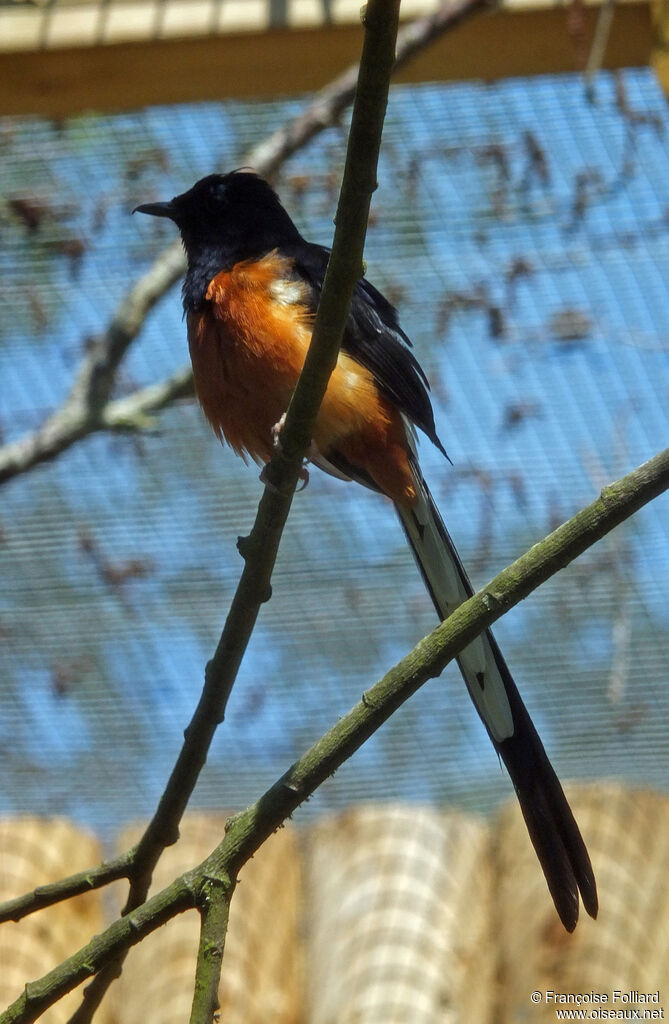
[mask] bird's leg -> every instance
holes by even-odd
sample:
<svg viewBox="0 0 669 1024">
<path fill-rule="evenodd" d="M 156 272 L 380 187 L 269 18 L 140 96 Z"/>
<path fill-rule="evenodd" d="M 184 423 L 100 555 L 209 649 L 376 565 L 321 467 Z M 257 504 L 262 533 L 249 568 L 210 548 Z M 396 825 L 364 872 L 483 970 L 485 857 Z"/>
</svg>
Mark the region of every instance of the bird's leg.
<svg viewBox="0 0 669 1024">
<path fill-rule="evenodd" d="M 282 449 L 281 439 L 280 435 L 285 423 L 286 417 L 286 413 L 284 412 L 277 423 L 274 424 L 271 430 L 273 446 L 279 453 Z M 305 463 L 317 457 L 319 453 L 318 447 L 312 439 L 305 454 Z M 303 490 L 307 485 L 309 481 L 309 472 L 305 464 L 300 468 L 299 477 L 302 483 L 297 489 L 299 491 Z M 264 467 L 260 475 L 260 479 L 265 485 L 269 484 Z"/>
<path fill-rule="evenodd" d="M 273 446 L 277 451 L 282 451 L 282 446 L 280 436 L 286 420 L 286 412 L 284 412 L 278 421 L 272 426 L 271 431 Z"/>
</svg>

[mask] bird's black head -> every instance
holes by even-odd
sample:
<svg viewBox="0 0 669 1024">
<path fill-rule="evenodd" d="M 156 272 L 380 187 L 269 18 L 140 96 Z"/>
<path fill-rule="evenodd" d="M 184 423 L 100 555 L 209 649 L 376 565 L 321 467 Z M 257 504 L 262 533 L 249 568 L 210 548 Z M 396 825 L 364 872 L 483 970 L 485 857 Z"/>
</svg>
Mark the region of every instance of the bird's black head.
<svg viewBox="0 0 669 1024">
<path fill-rule="evenodd" d="M 184 302 L 188 308 L 199 305 L 211 279 L 220 271 L 228 269 L 239 261 L 260 257 L 274 249 L 282 249 L 300 242 L 301 236 L 270 185 L 253 172 L 236 170 L 225 175 L 213 174 L 198 181 L 192 188 L 168 201 L 140 205 L 133 211 L 172 219 L 179 229 L 188 260 L 188 272 L 184 288 Z"/>
</svg>

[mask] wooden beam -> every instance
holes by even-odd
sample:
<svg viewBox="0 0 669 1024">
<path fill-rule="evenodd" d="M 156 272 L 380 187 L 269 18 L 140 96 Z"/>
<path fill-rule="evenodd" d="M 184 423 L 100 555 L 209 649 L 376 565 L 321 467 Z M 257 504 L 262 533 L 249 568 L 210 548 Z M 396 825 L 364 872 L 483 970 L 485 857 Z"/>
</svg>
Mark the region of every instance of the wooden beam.
<svg viewBox="0 0 669 1024">
<path fill-rule="evenodd" d="M 666 95 L 669 96 L 669 0 L 654 0 L 653 7 L 654 29 L 654 43 L 652 57 L 652 63 L 659 81 Z"/>
<path fill-rule="evenodd" d="M 231 98 L 267 98 L 316 90 L 358 58 L 361 32 L 359 25 L 337 25 L 314 28 L 271 29 L 261 32 L 209 35 L 203 37 L 0 53 L 0 114 L 36 114 L 59 117 L 88 110 L 115 111 L 134 109 L 147 105 Z M 578 42 L 569 26 L 569 8 L 547 6 L 533 9 L 522 7 L 472 18 L 428 48 L 403 71 L 398 81 L 484 79 L 580 70 L 576 51 Z M 618 4 L 604 63 L 605 68 L 644 65 L 650 61 L 652 38 L 650 3 L 642 1 Z M 581 47 L 588 50 L 599 8 L 585 6 L 581 10 Z"/>
</svg>

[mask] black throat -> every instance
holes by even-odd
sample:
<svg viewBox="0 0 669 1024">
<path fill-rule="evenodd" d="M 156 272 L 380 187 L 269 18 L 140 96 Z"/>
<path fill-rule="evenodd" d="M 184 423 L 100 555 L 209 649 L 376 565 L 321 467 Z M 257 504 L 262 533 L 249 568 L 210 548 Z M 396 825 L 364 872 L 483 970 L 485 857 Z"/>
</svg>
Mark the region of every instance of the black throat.
<svg viewBox="0 0 669 1024">
<path fill-rule="evenodd" d="M 207 303 L 206 294 L 211 281 L 220 273 L 230 269 L 238 260 L 225 254 L 215 247 L 202 247 L 192 259 L 187 249 L 188 266 L 182 288 L 182 299 L 185 313 L 202 309 Z"/>
<path fill-rule="evenodd" d="M 284 211 L 280 209 L 281 217 L 265 219 L 250 226 L 247 219 L 237 231 L 234 225 L 229 226 L 222 238 L 220 234 L 198 232 L 196 236 L 191 235 L 188 228 L 180 227 L 188 262 L 188 267 L 182 290 L 184 308 L 186 312 L 200 309 L 207 304 L 206 295 L 211 281 L 219 273 L 231 270 L 237 263 L 259 259 L 275 250 L 286 251 L 305 243 L 301 236 Z"/>
</svg>

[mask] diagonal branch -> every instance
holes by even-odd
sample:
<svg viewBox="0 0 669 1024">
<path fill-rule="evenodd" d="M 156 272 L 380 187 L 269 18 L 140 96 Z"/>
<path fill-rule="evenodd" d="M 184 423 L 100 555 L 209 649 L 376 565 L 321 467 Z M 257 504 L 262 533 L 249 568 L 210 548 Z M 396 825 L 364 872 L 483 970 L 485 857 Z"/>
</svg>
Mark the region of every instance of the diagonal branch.
<svg viewBox="0 0 669 1024">
<path fill-rule="evenodd" d="M 108 426 L 105 417 L 119 367 L 128 349 L 138 334 L 149 312 L 160 298 L 182 273 L 183 257 L 180 246 L 176 244 L 169 248 L 153 266 L 131 289 L 120 305 L 108 328 L 96 340 L 78 370 L 68 396 L 62 406 L 49 416 L 38 430 L 0 448 L 0 484 L 56 456 L 84 437 Z"/>
<path fill-rule="evenodd" d="M 183 399 L 195 397 L 192 368 L 188 365 L 161 381 L 137 390 L 126 396 L 108 402 L 101 414 L 101 422 L 105 428 L 116 431 L 129 430 L 145 430 L 151 428 L 154 424 L 153 414 Z"/>
<path fill-rule="evenodd" d="M 265 177 L 274 177 L 283 163 L 298 150 L 303 148 L 320 132 L 337 124 L 342 113 L 353 102 L 358 74 L 358 65 L 352 65 L 331 83 L 320 91 L 304 112 L 254 148 L 247 158 L 247 163 Z M 424 49 L 446 32 L 451 30 L 469 17 L 494 7 L 494 0 L 447 0 L 432 14 L 415 20 L 398 30 L 393 75 Z"/>
<path fill-rule="evenodd" d="M 207 883 L 214 878 L 221 886 L 233 886 L 238 871 L 268 837 L 426 681 L 440 675 L 447 664 L 478 635 L 540 585 L 669 487 L 669 448 L 603 490 L 597 499 L 531 548 L 458 609 L 423 640 L 383 678 L 363 694 L 362 700 L 321 737 L 257 802 L 228 821 L 224 840 L 200 866 L 185 874 L 125 918 L 119 920 L 47 975 L 27 986 L 25 992 L 0 1017 L 0 1024 L 29 1024 L 78 983 L 173 916 L 191 907 L 202 906 L 210 891 Z"/>
<path fill-rule="evenodd" d="M 18 921 L 32 913 L 44 908 L 107 885 L 122 878 L 127 878 L 131 870 L 135 855 L 135 846 L 121 855 L 98 866 L 36 888 L 30 892 L 0 904 L 0 924 L 10 921 Z"/>
</svg>

